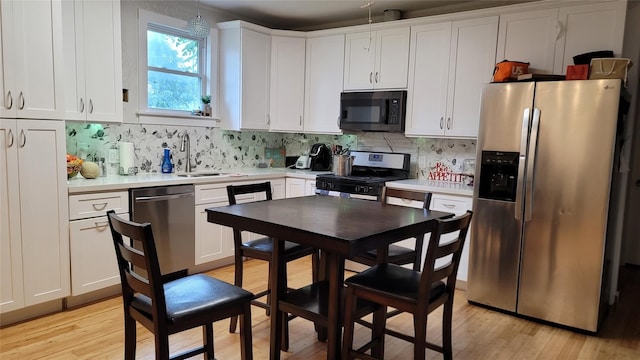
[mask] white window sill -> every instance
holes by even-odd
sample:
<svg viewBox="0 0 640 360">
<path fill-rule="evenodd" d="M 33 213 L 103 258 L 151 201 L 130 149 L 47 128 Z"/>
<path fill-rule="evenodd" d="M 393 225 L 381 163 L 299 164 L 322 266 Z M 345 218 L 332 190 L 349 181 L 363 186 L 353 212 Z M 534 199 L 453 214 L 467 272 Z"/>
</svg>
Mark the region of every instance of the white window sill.
<svg viewBox="0 0 640 360">
<path fill-rule="evenodd" d="M 165 125 L 188 126 L 213 127 L 219 127 L 220 123 L 220 119 L 215 117 L 210 117 L 198 116 L 187 114 L 169 112 L 147 111 L 137 112 L 138 119 L 140 124 Z"/>
</svg>

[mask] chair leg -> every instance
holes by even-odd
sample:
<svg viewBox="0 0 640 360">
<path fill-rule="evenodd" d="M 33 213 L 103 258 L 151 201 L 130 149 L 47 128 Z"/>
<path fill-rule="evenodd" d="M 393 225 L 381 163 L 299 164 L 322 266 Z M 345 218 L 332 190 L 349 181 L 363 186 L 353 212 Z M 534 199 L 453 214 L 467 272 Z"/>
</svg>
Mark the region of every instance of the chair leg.
<svg viewBox="0 0 640 360">
<path fill-rule="evenodd" d="M 156 360 L 170 360 L 169 345 L 169 339 L 167 331 L 157 330 L 154 332 L 155 338 Z"/>
<path fill-rule="evenodd" d="M 234 284 L 239 287 L 242 287 L 243 277 L 243 271 L 242 254 L 237 248 L 234 257 L 234 265 L 235 269 Z M 238 317 L 234 316 L 230 318 L 230 322 L 229 333 L 235 333 L 237 327 Z"/>
<path fill-rule="evenodd" d="M 387 306 L 380 306 L 373 314 L 373 326 L 371 338 L 372 341 L 377 341 L 377 345 L 374 346 L 371 351 L 372 356 L 379 359 L 384 359 L 385 328 L 386 326 L 386 322 Z"/>
<path fill-rule="evenodd" d="M 206 352 L 205 351 L 205 355 L 206 359 L 211 360 L 215 360 L 214 355 L 214 341 L 213 324 L 209 323 L 204 326 L 203 336 L 203 340 Z"/>
<path fill-rule="evenodd" d="M 348 287 L 344 290 L 346 290 L 346 298 L 344 310 L 344 328 L 342 349 L 342 353 L 341 360 L 347 360 L 352 358 L 350 354 L 353 345 L 354 327 L 355 318 L 354 318 L 356 307 L 356 303 L 355 292 L 353 288 Z"/>
<path fill-rule="evenodd" d="M 445 360 L 450 360 L 453 358 L 452 353 L 452 337 L 451 333 L 452 329 L 452 321 L 453 303 L 451 299 L 448 302 L 444 304 L 443 315 L 443 326 L 442 330 L 443 348 L 443 356 Z"/>
<path fill-rule="evenodd" d="M 288 351 L 289 347 L 289 325 L 288 327 L 289 319 L 289 314 L 285 312 L 282 313 L 283 317 L 282 336 L 281 350 Z M 287 292 L 288 290 L 287 274 L 286 265 L 286 260 L 281 268 L 282 272 L 281 278 L 284 280 L 282 285 Z"/>
<path fill-rule="evenodd" d="M 318 282 L 319 278 L 319 265 L 320 267 L 319 251 L 315 250 L 312 254 L 312 282 Z"/>
<path fill-rule="evenodd" d="M 251 303 L 247 302 L 244 306 L 244 310 L 242 315 L 240 315 L 240 334 L 241 356 L 242 360 L 253 360 L 252 349 L 252 339 L 251 316 Z"/>
<path fill-rule="evenodd" d="M 267 308 L 265 312 L 267 316 L 270 316 L 271 295 L 271 282 L 267 280 L 267 291 L 266 300 Z M 272 273 L 271 272 L 272 260 L 274 259 L 271 259 L 268 263 L 268 274 Z"/>
<path fill-rule="evenodd" d="M 426 338 L 427 314 L 418 312 L 419 313 L 414 314 L 414 329 L 415 333 L 414 352 L 414 359 L 425 359 L 426 353 Z"/>
<path fill-rule="evenodd" d="M 136 321 L 131 317 L 125 314 L 124 318 L 125 338 L 125 353 L 124 360 L 135 360 L 136 346 Z"/>
</svg>

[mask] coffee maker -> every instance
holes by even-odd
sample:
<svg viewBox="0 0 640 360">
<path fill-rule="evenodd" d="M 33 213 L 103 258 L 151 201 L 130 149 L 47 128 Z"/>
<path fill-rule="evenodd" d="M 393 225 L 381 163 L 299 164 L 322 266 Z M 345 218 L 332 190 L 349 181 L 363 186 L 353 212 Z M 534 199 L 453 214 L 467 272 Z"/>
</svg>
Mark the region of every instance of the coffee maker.
<svg viewBox="0 0 640 360">
<path fill-rule="evenodd" d="M 325 144 L 321 143 L 317 143 L 311 146 L 311 150 L 309 155 L 311 160 L 310 167 L 312 171 L 327 171 L 331 170 L 332 156 L 330 148 Z"/>
</svg>

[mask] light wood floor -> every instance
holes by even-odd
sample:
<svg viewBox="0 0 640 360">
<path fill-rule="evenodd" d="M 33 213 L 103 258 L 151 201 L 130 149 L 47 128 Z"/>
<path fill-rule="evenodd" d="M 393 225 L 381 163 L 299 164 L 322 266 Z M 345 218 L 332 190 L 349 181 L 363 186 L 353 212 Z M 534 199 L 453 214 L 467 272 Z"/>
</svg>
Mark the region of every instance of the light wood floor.
<svg viewBox="0 0 640 360">
<path fill-rule="evenodd" d="M 586 335 L 533 322 L 468 304 L 464 291 L 457 291 L 453 322 L 454 359 L 509 359 L 640 359 L 640 269 L 625 268 L 622 273 L 620 302 L 612 309 L 598 336 Z M 0 360 L 47 359 L 121 359 L 123 352 L 123 327 L 121 297 L 117 297 L 0 329 Z M 325 344 L 316 341 L 312 324 L 303 319 L 295 319 L 290 323 L 291 351 L 282 354 L 282 359 L 303 359 L 308 360 L 325 359 Z M 269 320 L 262 309 L 252 307 L 254 359 L 268 359 Z M 215 337 L 216 356 L 218 360 L 239 359 L 238 334 L 228 334 L 228 321 L 215 323 Z M 266 283 L 267 268 L 264 262 L 251 260 L 246 263 L 246 282 L 257 286 L 248 290 L 256 291 Z M 290 285 L 304 285 L 310 278 L 310 260 L 306 258 L 292 263 L 289 268 Z M 387 336 L 386 359 L 406 360 L 411 358 L 411 345 Z M 137 359 L 153 359 L 153 339 L 147 330 L 139 326 Z M 201 338 L 201 331 L 197 330 L 172 336 L 172 351 L 177 351 L 198 343 Z M 429 317 L 429 341 L 440 342 L 440 310 Z M 412 331 L 411 319 L 406 313 L 391 319 L 390 325 L 397 329 Z M 225 267 L 208 273 L 213 276 L 232 282 L 233 267 Z M 368 333 L 364 328 L 357 328 L 356 339 L 363 342 Z M 441 359 L 440 353 L 428 352 L 428 359 Z"/>
</svg>

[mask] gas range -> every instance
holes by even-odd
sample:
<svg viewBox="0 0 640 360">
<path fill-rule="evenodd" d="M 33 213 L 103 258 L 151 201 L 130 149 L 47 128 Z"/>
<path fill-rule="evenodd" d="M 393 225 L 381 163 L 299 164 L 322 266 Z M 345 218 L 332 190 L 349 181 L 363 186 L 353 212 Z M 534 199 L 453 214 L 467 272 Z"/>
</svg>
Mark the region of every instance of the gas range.
<svg viewBox="0 0 640 360">
<path fill-rule="evenodd" d="M 320 175 L 316 176 L 316 183 L 317 193 L 327 195 L 332 195 L 346 197 L 362 197 L 370 199 L 379 199 L 386 181 L 400 180 L 408 178 L 410 165 L 410 154 L 373 152 L 352 151 L 350 155 L 354 157 L 351 175 L 347 176 L 341 176 L 332 174 Z"/>
</svg>

